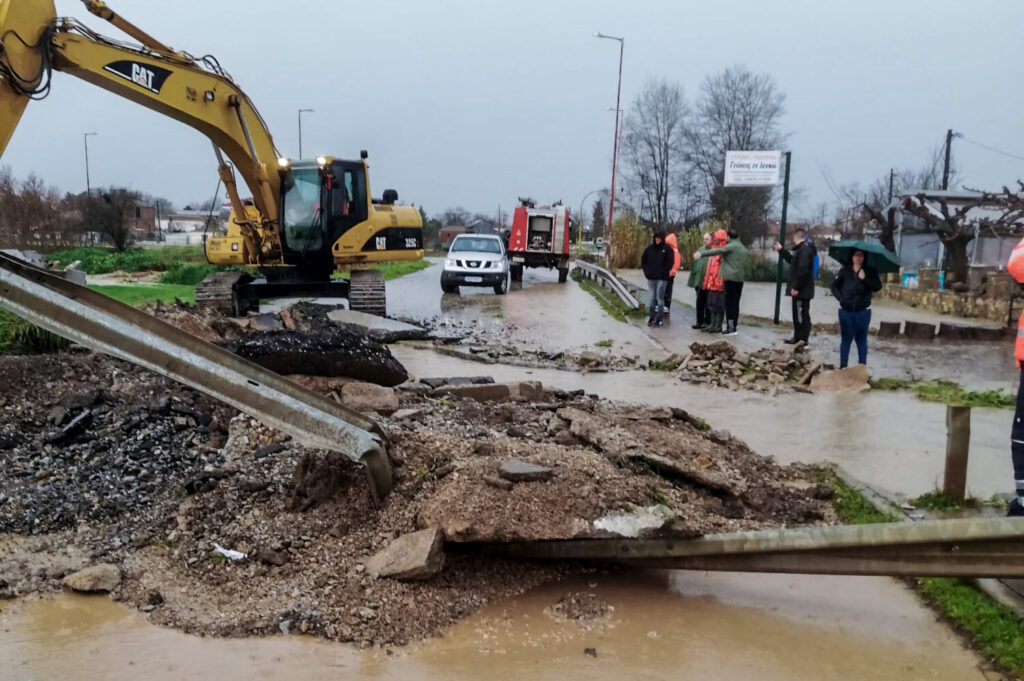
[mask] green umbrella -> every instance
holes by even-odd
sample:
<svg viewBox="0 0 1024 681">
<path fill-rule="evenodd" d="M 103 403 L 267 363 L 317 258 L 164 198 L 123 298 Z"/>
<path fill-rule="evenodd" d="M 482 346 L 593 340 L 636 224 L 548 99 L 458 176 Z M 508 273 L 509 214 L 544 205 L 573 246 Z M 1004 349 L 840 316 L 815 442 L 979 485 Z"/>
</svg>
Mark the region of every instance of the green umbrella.
<svg viewBox="0 0 1024 681">
<path fill-rule="evenodd" d="M 875 244 L 859 240 L 850 240 L 833 243 L 829 248 L 829 256 L 845 265 L 850 263 L 854 251 L 860 250 L 865 253 L 865 264 L 881 274 L 899 271 L 900 266 L 896 255 L 879 244 Z"/>
</svg>

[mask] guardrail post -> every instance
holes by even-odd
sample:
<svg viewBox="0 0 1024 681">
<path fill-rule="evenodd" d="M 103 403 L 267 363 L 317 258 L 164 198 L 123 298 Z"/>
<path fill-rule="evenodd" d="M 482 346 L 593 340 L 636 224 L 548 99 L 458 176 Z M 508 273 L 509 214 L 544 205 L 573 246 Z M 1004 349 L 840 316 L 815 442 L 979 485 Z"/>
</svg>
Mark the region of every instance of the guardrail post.
<svg viewBox="0 0 1024 681">
<path fill-rule="evenodd" d="M 946 497 L 961 501 L 965 500 L 970 433 L 971 408 L 966 406 L 947 406 L 946 422 L 947 426 L 947 442 L 942 494 Z"/>
</svg>

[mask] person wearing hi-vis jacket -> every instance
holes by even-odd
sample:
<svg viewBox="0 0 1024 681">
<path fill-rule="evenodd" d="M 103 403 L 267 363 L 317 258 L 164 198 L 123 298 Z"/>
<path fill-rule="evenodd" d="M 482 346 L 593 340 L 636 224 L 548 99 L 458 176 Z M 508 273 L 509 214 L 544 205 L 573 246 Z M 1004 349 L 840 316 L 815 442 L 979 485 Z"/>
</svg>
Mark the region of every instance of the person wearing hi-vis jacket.
<svg viewBox="0 0 1024 681">
<path fill-rule="evenodd" d="M 1010 502 L 1008 516 L 1015 517 L 1024 517 L 1024 373 L 1021 373 L 1020 382 L 1017 395 L 1015 412 L 1011 430 L 1011 455 L 1014 474 L 1016 495 Z M 1013 249 L 1006 269 L 1018 283 L 1024 283 L 1024 239 Z M 1021 370 L 1024 359 L 1024 312 L 1018 320 L 1018 327 L 1015 342 L 1015 357 L 1018 369 Z"/>
</svg>

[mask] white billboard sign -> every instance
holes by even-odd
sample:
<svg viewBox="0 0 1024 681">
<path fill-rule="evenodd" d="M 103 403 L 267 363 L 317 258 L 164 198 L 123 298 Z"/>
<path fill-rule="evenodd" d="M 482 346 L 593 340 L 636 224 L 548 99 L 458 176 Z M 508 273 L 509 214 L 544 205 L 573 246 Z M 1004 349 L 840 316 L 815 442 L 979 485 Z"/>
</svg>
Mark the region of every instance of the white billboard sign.
<svg viewBox="0 0 1024 681">
<path fill-rule="evenodd" d="M 752 187 L 777 185 L 779 181 L 781 164 L 781 155 L 779 151 L 726 151 L 724 178 L 724 186 Z"/>
</svg>

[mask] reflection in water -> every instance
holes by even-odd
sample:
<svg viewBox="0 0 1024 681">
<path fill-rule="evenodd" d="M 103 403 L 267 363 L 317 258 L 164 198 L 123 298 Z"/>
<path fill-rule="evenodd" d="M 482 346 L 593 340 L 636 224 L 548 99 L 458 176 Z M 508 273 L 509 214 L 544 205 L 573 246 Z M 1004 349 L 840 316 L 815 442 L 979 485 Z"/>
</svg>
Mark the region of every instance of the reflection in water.
<svg viewBox="0 0 1024 681">
<path fill-rule="evenodd" d="M 977 660 L 898 583 L 884 578 L 807 577 L 669 572 L 625 572 L 613 575 L 594 575 L 565 583 L 547 585 L 513 601 L 489 607 L 450 629 L 443 638 L 398 650 L 363 650 L 297 637 L 237 640 L 205 639 L 148 625 L 143 616 L 100 597 L 89 598 L 64 594 L 50 601 L 22 603 L 0 612 L 0 679 L 164 679 L 199 678 L 315 681 L 321 679 L 711 679 L 807 680 L 834 679 L 982 679 Z M 550 607 L 567 593 L 590 590 L 611 607 L 608 618 L 588 627 L 550 615 Z M 590 647 L 597 657 L 583 653 Z"/>
</svg>

